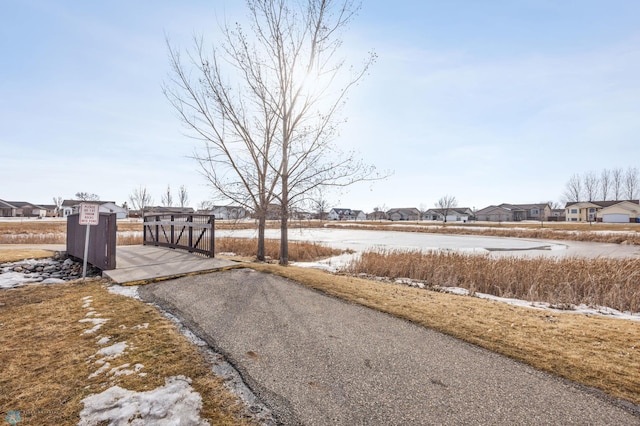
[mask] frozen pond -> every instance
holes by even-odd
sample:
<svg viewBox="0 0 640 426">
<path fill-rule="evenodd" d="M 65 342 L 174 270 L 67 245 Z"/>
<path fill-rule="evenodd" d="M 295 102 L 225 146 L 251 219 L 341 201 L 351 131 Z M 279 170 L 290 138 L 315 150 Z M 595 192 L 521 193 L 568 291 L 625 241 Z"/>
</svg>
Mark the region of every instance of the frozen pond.
<svg viewBox="0 0 640 426">
<path fill-rule="evenodd" d="M 448 250 L 473 254 L 488 254 L 492 256 L 536 256 L 559 257 L 573 256 L 584 257 L 633 257 L 640 258 L 640 247 L 615 244 L 511 238 L 483 236 L 438 234 L 409 232 L 338 229 L 304 228 L 289 230 L 289 241 L 310 241 L 322 243 L 340 249 L 349 249 L 359 252 L 377 248 L 405 250 Z M 216 230 L 216 236 L 222 237 L 257 238 L 257 230 Z M 280 231 L 276 229 L 268 229 L 265 234 L 268 239 L 279 239 Z"/>
</svg>

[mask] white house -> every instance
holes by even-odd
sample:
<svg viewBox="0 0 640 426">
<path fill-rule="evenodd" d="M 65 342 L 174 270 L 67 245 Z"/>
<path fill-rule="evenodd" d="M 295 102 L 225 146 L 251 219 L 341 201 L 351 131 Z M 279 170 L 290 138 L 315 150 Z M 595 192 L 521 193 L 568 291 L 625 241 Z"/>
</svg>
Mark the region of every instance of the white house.
<svg viewBox="0 0 640 426">
<path fill-rule="evenodd" d="M 209 211 L 208 209 L 207 214 L 213 214 L 217 220 L 234 220 L 243 219 L 248 216 L 245 208 L 240 206 L 213 206 Z"/>
<path fill-rule="evenodd" d="M 129 213 L 127 209 L 116 205 L 114 202 L 108 201 L 97 201 L 89 203 L 99 204 L 99 213 L 116 213 L 116 219 L 123 219 L 128 217 Z M 72 214 L 75 214 L 79 212 L 79 205 L 84 202 L 80 200 L 64 200 L 61 207 L 62 217 L 66 217 Z"/>
<path fill-rule="evenodd" d="M 104 203 L 100 203 L 99 210 L 100 213 L 116 213 L 116 219 L 124 219 L 128 217 L 128 209 L 118 206 L 112 202 L 106 202 Z"/>
<path fill-rule="evenodd" d="M 359 210 L 353 210 L 346 208 L 332 208 L 328 215 L 328 220 L 366 220 L 366 215 L 363 211 Z"/>
<path fill-rule="evenodd" d="M 596 220 L 606 223 L 621 223 L 638 222 L 638 218 L 640 218 L 640 203 L 635 203 L 631 201 L 622 201 L 618 203 L 601 209 L 596 214 Z"/>
</svg>

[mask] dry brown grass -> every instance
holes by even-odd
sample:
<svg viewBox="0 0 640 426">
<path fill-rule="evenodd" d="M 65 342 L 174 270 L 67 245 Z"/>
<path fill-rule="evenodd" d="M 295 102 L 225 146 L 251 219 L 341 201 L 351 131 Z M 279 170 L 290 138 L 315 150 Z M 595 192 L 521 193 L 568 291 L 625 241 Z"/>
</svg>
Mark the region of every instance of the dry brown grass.
<svg viewBox="0 0 640 426">
<path fill-rule="evenodd" d="M 395 278 L 408 278 L 420 281 L 431 287 L 440 286 L 462 287 L 471 291 L 530 301 L 548 302 L 559 307 L 572 305 L 605 306 L 623 311 L 640 312 L 640 259 L 605 259 L 563 258 L 559 259 L 506 257 L 496 258 L 447 252 L 431 252 L 388 250 L 378 250 L 365 253 L 346 268 L 347 272 L 354 274 L 365 274 L 377 277 Z"/>
<path fill-rule="evenodd" d="M 52 425 L 77 424 L 82 407 L 81 400 L 91 394 L 100 393 L 110 386 L 117 385 L 130 390 L 147 391 L 163 385 L 166 377 L 184 375 L 191 378 L 193 388 L 202 395 L 203 404 L 202 417 L 208 418 L 212 424 L 246 424 L 236 400 L 213 374 L 205 359 L 192 344 L 176 331 L 176 327 L 151 307 L 135 300 L 109 293 L 103 283 L 93 281 L 85 284 L 77 282 L 52 286 L 34 286 L 0 291 L 0 406 L 4 411 L 20 410 L 25 424 Z M 101 374 L 91 380 L 87 377 L 96 370 L 97 364 L 89 359 L 98 351 L 97 336 L 110 336 L 110 344 L 127 341 L 128 351 L 112 362 L 112 368 L 126 363 L 144 365 L 145 378 L 135 374 L 118 376 Z M 92 296 L 91 307 L 108 320 L 96 334 L 83 334 L 91 325 L 77 322 L 86 317 L 87 309 L 82 307 L 84 296 Z M 134 329 L 147 322 L 148 328 Z"/>
<path fill-rule="evenodd" d="M 54 252 L 48 250 L 34 249 L 0 249 L 0 263 L 14 262 L 26 259 L 39 259 L 51 257 L 54 255 Z"/>
<path fill-rule="evenodd" d="M 318 243 L 297 241 L 289 241 L 289 260 L 293 262 L 299 262 L 310 261 L 335 256 L 340 254 L 344 251 L 331 248 Z M 216 238 L 215 247 L 216 253 L 232 252 L 240 256 L 247 257 L 255 256 L 257 249 L 257 239 L 222 237 L 224 238 Z M 280 244 L 279 240 L 265 239 L 265 254 L 268 258 L 275 259 L 279 259 L 279 250 Z"/>
<path fill-rule="evenodd" d="M 640 323 L 631 321 L 567 313 L 556 314 L 541 310 L 523 308 L 467 296 L 459 296 L 345 276 L 338 276 L 317 270 L 268 264 L 250 264 L 253 269 L 283 276 L 330 295 L 369 307 L 444 333 L 529 364 L 534 367 L 604 391 L 614 397 L 640 405 Z"/>
</svg>

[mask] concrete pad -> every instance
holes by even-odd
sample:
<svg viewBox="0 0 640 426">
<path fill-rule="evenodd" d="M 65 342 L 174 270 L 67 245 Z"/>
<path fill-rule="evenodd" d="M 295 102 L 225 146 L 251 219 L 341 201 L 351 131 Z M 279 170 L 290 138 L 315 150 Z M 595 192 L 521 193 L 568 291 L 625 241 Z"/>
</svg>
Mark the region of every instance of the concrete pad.
<svg viewBox="0 0 640 426">
<path fill-rule="evenodd" d="M 207 258 L 186 252 L 167 248 L 148 246 L 118 246 L 116 252 L 116 270 L 103 271 L 103 276 L 121 285 L 137 285 L 200 273 L 212 272 L 233 267 L 238 263 L 223 259 L 215 258 Z"/>
</svg>

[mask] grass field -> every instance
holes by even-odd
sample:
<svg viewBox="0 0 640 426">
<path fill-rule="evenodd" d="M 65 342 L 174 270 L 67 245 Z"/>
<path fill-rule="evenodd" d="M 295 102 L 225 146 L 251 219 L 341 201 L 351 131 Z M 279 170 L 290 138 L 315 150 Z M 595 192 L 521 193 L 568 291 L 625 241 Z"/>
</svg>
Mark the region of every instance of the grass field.
<svg viewBox="0 0 640 426">
<path fill-rule="evenodd" d="M 77 424 L 83 406 L 81 400 L 91 394 L 98 394 L 112 385 L 135 391 L 148 391 L 163 385 L 167 377 L 183 375 L 191 379 L 193 388 L 202 396 L 203 406 L 201 415 L 213 424 L 227 425 L 250 424 L 242 412 L 243 407 L 212 372 L 205 358 L 194 345 L 177 332 L 175 325 L 163 317 L 152 307 L 136 300 L 108 292 L 104 282 L 90 281 L 47 286 L 39 285 L 0 291 L 0 405 L 2 411 L 19 410 L 24 424 L 43 425 L 62 425 Z M 142 365 L 140 372 L 145 374 L 96 374 L 99 366 L 96 355 L 100 347 L 97 343 L 99 337 L 110 337 L 109 344 L 126 341 L 127 349 L 119 358 L 110 360 L 112 367 Z M 86 333 L 88 326 L 80 321 L 87 318 L 86 297 L 91 297 L 91 305 L 98 316 L 107 320 L 97 333 Z"/>
</svg>

